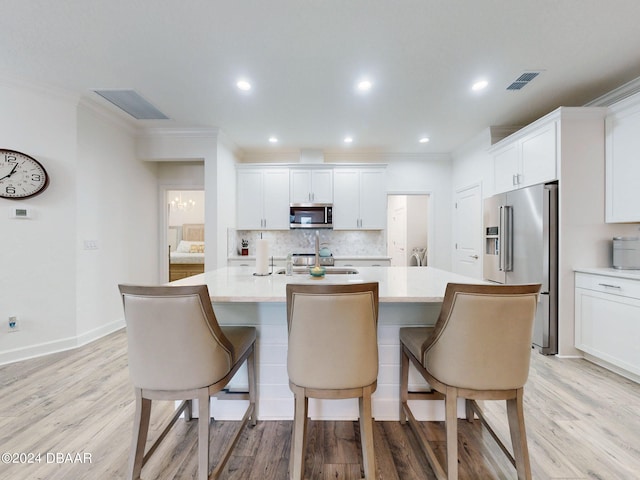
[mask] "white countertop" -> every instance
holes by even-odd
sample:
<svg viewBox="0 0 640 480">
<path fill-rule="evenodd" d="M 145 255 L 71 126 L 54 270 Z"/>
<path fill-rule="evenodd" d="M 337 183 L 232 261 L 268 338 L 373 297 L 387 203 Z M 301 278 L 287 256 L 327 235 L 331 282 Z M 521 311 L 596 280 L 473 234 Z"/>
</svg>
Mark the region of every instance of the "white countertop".
<svg viewBox="0 0 640 480">
<path fill-rule="evenodd" d="M 262 277 L 253 275 L 254 266 L 240 266 L 236 267 L 225 267 L 172 282 L 171 285 L 184 285 L 207 284 L 213 302 L 286 302 L 286 283 L 352 283 L 379 282 L 379 299 L 381 303 L 407 303 L 411 302 L 424 303 L 442 302 L 447 283 L 487 283 L 482 280 L 464 276 L 431 267 L 356 267 L 358 274 L 327 275 L 319 279 L 306 275 L 298 274 L 290 276 L 275 274 Z"/>
<path fill-rule="evenodd" d="M 624 270 L 612 268 L 600 267 L 595 267 L 591 268 L 574 268 L 575 273 L 576 272 L 601 275 L 609 276 L 618 278 L 622 278 L 636 280 L 640 280 L 640 270 Z"/>
</svg>

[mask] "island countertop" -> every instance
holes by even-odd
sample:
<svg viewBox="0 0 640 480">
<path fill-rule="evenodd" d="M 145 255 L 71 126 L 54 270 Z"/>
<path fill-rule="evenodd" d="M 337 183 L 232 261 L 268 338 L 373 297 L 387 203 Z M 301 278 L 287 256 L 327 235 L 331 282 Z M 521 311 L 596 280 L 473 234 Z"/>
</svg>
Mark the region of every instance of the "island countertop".
<svg viewBox="0 0 640 480">
<path fill-rule="evenodd" d="M 379 282 L 378 342 L 379 356 L 379 369 L 377 389 L 373 396 L 373 410 L 375 418 L 381 420 L 399 420 L 399 329 L 406 326 L 423 326 L 434 325 L 438 317 L 447 283 L 486 283 L 480 280 L 429 267 L 355 267 L 358 274 L 333 274 L 317 280 L 307 274 L 295 274 L 291 276 L 275 273 L 265 276 L 254 276 L 255 266 L 234 266 L 221 268 L 172 282 L 171 285 L 207 284 L 218 323 L 224 326 L 237 325 L 253 325 L 257 331 L 258 418 L 262 420 L 293 419 L 293 396 L 289 388 L 287 366 L 288 334 L 286 316 L 286 285 L 290 283 L 346 283 Z M 358 418 L 358 403 L 350 400 L 325 400 L 313 399 L 309 406 L 310 417 L 317 419 L 353 420 Z M 239 420 L 244 413 L 241 402 L 219 402 L 212 409 L 218 419 Z M 414 413 L 420 420 L 443 420 L 440 402 L 420 402 Z M 247 377 L 243 366 L 229 386 L 240 391 L 246 389 Z M 412 391 L 427 388 L 423 381 L 411 378 Z M 464 401 L 458 405 L 460 416 L 464 414 Z"/>
<path fill-rule="evenodd" d="M 384 303 L 429 303 L 442 302 L 447 283 L 487 283 L 481 280 L 430 267 L 356 267 L 358 274 L 333 274 L 320 278 L 316 278 L 303 274 L 286 275 L 275 273 L 280 269 L 274 268 L 274 274 L 263 276 L 254 276 L 255 267 L 248 266 L 224 267 L 172 282 L 171 285 L 186 285 L 207 284 L 213 302 L 286 302 L 286 283 L 352 283 L 379 282 L 379 302 Z"/>
</svg>

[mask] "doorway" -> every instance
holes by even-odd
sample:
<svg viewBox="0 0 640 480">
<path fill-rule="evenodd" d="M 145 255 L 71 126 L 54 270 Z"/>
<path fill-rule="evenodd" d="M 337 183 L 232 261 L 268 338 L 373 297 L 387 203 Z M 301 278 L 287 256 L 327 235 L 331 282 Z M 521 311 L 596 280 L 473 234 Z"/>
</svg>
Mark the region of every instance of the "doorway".
<svg viewBox="0 0 640 480">
<path fill-rule="evenodd" d="M 387 198 L 387 254 L 391 259 L 391 266 L 424 266 L 428 265 L 429 213 L 430 194 L 389 194 Z"/>
<path fill-rule="evenodd" d="M 166 206 L 166 228 L 165 233 L 166 243 L 163 251 L 168 252 L 163 263 L 166 267 L 165 281 L 171 281 L 202 273 L 204 269 L 204 234 L 205 212 L 205 192 L 201 189 L 193 190 L 166 190 L 164 202 Z"/>
</svg>

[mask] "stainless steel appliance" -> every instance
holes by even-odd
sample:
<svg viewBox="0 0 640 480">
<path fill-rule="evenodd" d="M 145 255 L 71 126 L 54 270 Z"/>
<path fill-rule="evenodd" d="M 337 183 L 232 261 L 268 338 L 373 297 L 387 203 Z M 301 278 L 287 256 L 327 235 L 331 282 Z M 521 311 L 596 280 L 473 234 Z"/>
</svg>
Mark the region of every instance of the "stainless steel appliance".
<svg viewBox="0 0 640 480">
<path fill-rule="evenodd" d="M 635 270 L 640 269 L 640 237 L 613 237 L 613 267 L 617 269 L 628 270 Z"/>
<path fill-rule="evenodd" d="M 290 229 L 305 228 L 313 229 L 326 228 L 332 228 L 332 204 L 298 203 L 292 203 L 290 206 Z"/>
<path fill-rule="evenodd" d="M 292 263 L 294 267 L 301 266 L 313 266 L 315 263 L 315 253 L 293 253 L 292 256 Z M 335 266 L 334 258 L 331 254 L 330 256 L 319 256 L 319 262 L 321 266 Z"/>
<path fill-rule="evenodd" d="M 538 283 L 542 285 L 533 335 L 533 345 L 543 354 L 556 354 L 558 329 L 557 321 L 558 303 L 558 233 L 557 228 L 558 206 L 558 185 L 554 183 L 537 185 L 501 194 L 485 199 L 484 208 L 484 228 L 485 238 L 483 270 L 485 279 L 491 281 L 504 284 L 517 284 Z"/>
</svg>

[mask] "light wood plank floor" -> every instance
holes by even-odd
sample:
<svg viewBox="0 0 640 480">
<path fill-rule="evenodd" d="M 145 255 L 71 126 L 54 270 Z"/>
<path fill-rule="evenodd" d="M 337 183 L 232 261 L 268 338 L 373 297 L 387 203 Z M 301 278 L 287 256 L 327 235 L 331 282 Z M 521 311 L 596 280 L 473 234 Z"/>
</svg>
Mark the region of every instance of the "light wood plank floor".
<svg viewBox="0 0 640 480">
<path fill-rule="evenodd" d="M 133 395 L 128 379 L 125 334 L 120 331 L 80 349 L 0 367 L 0 453 L 43 453 L 39 464 L 0 464 L 0 479 L 15 480 L 30 479 L 124 479 L 128 457 L 133 411 Z M 545 357 L 533 352 L 530 380 L 525 389 L 525 412 L 533 474 L 535 479 L 640 479 L 640 386 L 583 360 Z M 245 431 L 223 476 L 224 480 L 283 480 L 287 478 L 291 421 L 263 421 Z M 305 474 L 311 480 L 349 480 L 361 477 L 358 429 L 354 422 L 311 422 Z M 375 440 L 379 479 L 391 480 L 433 479 L 433 475 L 408 427 L 395 422 L 375 422 Z M 460 420 L 460 479 L 492 479 L 515 478 L 515 472 L 478 421 L 471 425 Z M 143 479 L 194 479 L 197 470 L 196 449 L 197 423 L 180 420 L 143 472 Z M 213 422 L 212 453 L 213 457 L 235 428 L 235 422 Z M 503 404 L 485 403 L 486 414 L 494 420 L 501 438 L 509 439 Z M 439 454 L 444 457 L 444 429 L 441 423 L 424 423 L 424 428 Z M 161 425 L 160 416 L 169 412 L 174 404 L 166 403 L 153 412 L 152 427 L 157 431 Z M 76 458 L 49 456 L 58 452 L 62 454 L 90 453 L 91 463 L 71 463 Z"/>
</svg>

